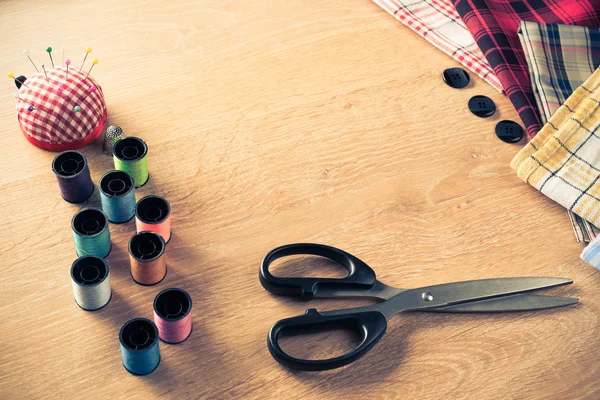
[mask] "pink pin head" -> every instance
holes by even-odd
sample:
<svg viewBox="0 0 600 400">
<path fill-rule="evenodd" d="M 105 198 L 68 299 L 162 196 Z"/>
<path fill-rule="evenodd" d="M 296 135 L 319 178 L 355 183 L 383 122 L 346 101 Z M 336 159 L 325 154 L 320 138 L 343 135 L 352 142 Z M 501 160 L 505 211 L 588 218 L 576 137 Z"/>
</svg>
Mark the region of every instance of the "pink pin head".
<svg viewBox="0 0 600 400">
<path fill-rule="evenodd" d="M 68 60 L 65 60 L 65 63 L 67 66 L 70 65 L 71 62 L 70 59 L 66 59 Z"/>
<path fill-rule="evenodd" d="M 93 84 L 90 88 L 90 92 L 95 92 L 96 90 L 96 86 L 94 85 Z"/>
</svg>

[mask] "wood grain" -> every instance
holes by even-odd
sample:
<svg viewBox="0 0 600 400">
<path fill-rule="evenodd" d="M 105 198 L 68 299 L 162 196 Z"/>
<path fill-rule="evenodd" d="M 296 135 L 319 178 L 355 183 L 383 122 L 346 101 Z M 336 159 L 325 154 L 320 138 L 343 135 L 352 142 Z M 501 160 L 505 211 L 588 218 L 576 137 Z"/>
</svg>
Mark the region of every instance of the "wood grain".
<svg viewBox="0 0 600 400">
<path fill-rule="evenodd" d="M 68 56 L 78 61 L 87 45 L 100 60 L 93 73 L 105 92 L 111 122 L 148 141 L 151 179 L 136 195 L 161 194 L 171 201 L 174 234 L 167 251 L 169 270 L 164 282 L 151 288 L 135 285 L 130 278 L 126 244 L 135 229 L 134 224 L 110 225 L 114 248 L 108 259 L 112 269 L 113 299 L 107 308 L 88 314 L 75 306 L 68 273 L 75 254 L 68 223 L 79 207 L 62 201 L 49 165 L 54 155 L 34 148 L 20 134 L 13 107 L 14 84 L 5 78 L 0 96 L 0 175 L 2 234 L 0 245 L 0 331 L 3 347 L 0 357 L 0 398 L 361 398 L 596 399 L 600 397 L 600 273 L 577 258 L 583 246 L 575 242 L 565 210 L 518 179 L 508 164 L 521 145 L 507 145 L 496 139 L 492 128 L 501 119 L 519 120 L 508 100 L 475 76 L 467 89 L 454 90 L 441 83 L 441 72 L 457 64 L 367 0 L 259 2 L 253 1 L 119 2 L 114 0 L 85 2 L 3 1 L 0 70 L 29 75 L 33 70 L 21 50 L 27 47 L 37 65 L 46 62 L 45 46 L 66 47 Z M 401 315 L 391 321 L 388 334 L 369 355 L 348 368 L 324 373 L 300 373 L 282 369 L 268 354 L 265 337 L 270 326 L 278 319 L 303 313 L 307 303 L 270 296 L 258 283 L 258 262 L 271 247 L 297 241 L 313 241 L 341 247 L 368 262 L 386 284 L 407 287 L 478 278 L 530 275 L 569 276 L 576 284 L 549 293 L 579 296 L 582 304 L 558 311 L 497 315 Z M 182 287 L 194 297 L 194 333 L 180 346 L 161 345 L 162 363 L 154 373 L 143 378 L 127 374 L 121 364 L 117 335 L 121 325 L 131 317 L 151 317 L 153 296 L 166 287 Z M 499 107 L 495 117 L 485 120 L 472 116 L 465 105 L 476 93 L 490 96 Z M 84 149 L 95 181 L 113 165 L 96 144 Z M 309 305 L 324 310 L 355 305 L 362 301 L 318 301 Z M 99 205 L 97 192 L 88 205 Z M 318 336 L 320 345 L 332 337 Z M 343 344 L 352 337 L 338 336 Z"/>
</svg>

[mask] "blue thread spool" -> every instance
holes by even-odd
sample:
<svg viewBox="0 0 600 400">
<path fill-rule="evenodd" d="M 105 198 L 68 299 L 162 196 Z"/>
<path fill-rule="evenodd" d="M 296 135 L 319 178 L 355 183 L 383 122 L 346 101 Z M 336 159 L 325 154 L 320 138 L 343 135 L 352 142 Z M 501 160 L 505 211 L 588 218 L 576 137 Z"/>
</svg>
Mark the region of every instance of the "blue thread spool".
<svg viewBox="0 0 600 400">
<path fill-rule="evenodd" d="M 115 170 L 107 173 L 100 179 L 100 195 L 102 207 L 107 216 L 109 222 L 118 224 L 129 221 L 135 214 L 135 205 L 136 203 L 133 178 L 125 172 Z"/>
<path fill-rule="evenodd" d="M 143 318 L 135 318 L 126 322 L 122 327 L 119 333 L 119 339 L 123 365 L 126 370 L 134 375 L 146 375 L 154 371 L 158 366 L 160 362 L 160 356 L 158 330 L 155 324 L 150 320 Z"/>
<path fill-rule="evenodd" d="M 110 233 L 108 227 L 108 220 L 106 214 L 101 210 L 94 208 L 86 208 L 76 213 L 72 220 L 72 231 L 77 254 L 79 257 L 91 255 L 104 258 L 110 253 L 111 249 Z"/>
</svg>

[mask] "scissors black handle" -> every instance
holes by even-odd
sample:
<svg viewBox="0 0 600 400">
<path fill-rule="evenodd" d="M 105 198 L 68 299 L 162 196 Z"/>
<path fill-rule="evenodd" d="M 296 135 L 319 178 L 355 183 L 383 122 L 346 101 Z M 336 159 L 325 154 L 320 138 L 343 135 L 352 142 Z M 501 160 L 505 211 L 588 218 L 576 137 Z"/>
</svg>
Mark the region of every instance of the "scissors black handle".
<svg viewBox="0 0 600 400">
<path fill-rule="evenodd" d="M 368 265 L 356 257 L 342 250 L 327 245 L 304 243 L 298 243 L 278 247 L 269 252 L 262 261 L 259 272 L 259 279 L 264 288 L 274 294 L 278 295 L 300 297 L 307 299 L 311 299 L 318 288 L 325 289 L 369 289 L 376 283 L 376 274 Z M 348 270 L 348 276 L 341 278 L 306 278 L 294 277 L 290 278 L 276 277 L 270 273 L 269 266 L 277 259 L 292 255 L 314 255 L 324 257 L 343 265 Z"/>
<path fill-rule="evenodd" d="M 380 311 L 370 310 L 359 311 L 345 310 L 336 311 L 336 315 L 327 315 L 327 312 L 321 314 L 315 309 L 308 309 L 304 315 L 278 321 L 270 330 L 267 339 L 268 348 L 274 359 L 286 367 L 299 370 L 312 371 L 330 370 L 344 366 L 353 362 L 365 355 L 383 336 L 387 327 L 386 317 Z M 281 335 L 289 336 L 300 335 L 307 332 L 327 331 L 338 328 L 358 331 L 361 335 L 361 342 L 356 348 L 345 354 L 337 357 L 319 360 L 301 359 L 291 356 L 283 351 L 278 342 Z"/>
</svg>

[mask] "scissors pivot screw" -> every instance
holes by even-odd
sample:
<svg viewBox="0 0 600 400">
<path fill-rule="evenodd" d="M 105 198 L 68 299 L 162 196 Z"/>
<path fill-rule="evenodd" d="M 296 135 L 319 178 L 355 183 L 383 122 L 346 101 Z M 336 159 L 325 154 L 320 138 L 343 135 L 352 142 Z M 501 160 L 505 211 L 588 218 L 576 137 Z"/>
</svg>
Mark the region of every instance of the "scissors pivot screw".
<svg viewBox="0 0 600 400">
<path fill-rule="evenodd" d="M 431 301 L 433 300 L 433 296 L 431 292 L 424 292 L 422 295 L 422 299 L 426 301 Z"/>
</svg>

